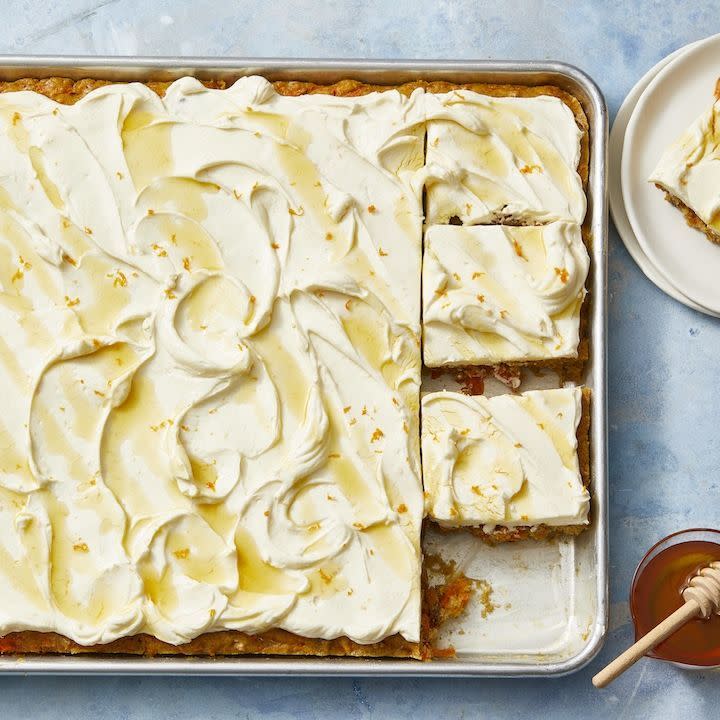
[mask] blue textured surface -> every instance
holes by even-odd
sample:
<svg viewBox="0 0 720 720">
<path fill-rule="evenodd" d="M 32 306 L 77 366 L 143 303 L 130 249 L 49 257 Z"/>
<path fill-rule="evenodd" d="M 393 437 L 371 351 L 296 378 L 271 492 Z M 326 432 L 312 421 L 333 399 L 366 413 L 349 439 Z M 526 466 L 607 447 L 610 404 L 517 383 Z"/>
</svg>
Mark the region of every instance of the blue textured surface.
<svg viewBox="0 0 720 720">
<path fill-rule="evenodd" d="M 592 689 L 589 677 L 632 639 L 626 597 L 633 570 L 645 549 L 664 534 L 688 526 L 720 526 L 717 507 L 719 450 L 716 440 L 720 413 L 717 400 L 720 323 L 679 305 L 652 286 L 635 266 L 613 230 L 610 239 L 609 391 L 611 515 L 611 631 L 605 650 L 584 672 L 557 680 L 442 681 L 438 680 L 167 678 L 0 678 L 2 717 L 70 717 L 74 720 L 165 717 L 175 718 L 410 717 L 420 720 L 442 717 L 608 717 L 667 717 L 683 707 L 693 717 L 717 717 L 720 689 L 716 675 L 684 672 L 658 662 L 644 661 L 603 693 Z M 168 54 L 312 57 L 557 59 L 575 64 L 592 74 L 605 93 L 612 116 L 637 78 L 671 50 L 719 30 L 717 2 L 662 3 L 646 0 L 612 5 L 601 0 L 496 0 L 493 4 L 471 0 L 304 1 L 199 3 L 188 0 L 60 0 L 41 4 L 33 0 L 5 0 L 0 7 L 0 53 Z"/>
</svg>

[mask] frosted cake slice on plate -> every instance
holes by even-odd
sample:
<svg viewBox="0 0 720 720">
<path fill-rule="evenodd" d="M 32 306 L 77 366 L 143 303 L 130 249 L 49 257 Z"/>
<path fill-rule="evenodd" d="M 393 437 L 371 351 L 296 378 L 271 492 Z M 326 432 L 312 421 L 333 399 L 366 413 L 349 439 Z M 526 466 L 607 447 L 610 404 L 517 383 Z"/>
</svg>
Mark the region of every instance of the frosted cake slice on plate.
<svg viewBox="0 0 720 720">
<path fill-rule="evenodd" d="M 683 213 L 689 225 L 702 231 L 713 243 L 720 243 L 720 96 L 711 107 L 693 122 L 677 140 L 665 150 L 649 179 L 652 183 L 665 192 L 666 199 Z"/>
</svg>

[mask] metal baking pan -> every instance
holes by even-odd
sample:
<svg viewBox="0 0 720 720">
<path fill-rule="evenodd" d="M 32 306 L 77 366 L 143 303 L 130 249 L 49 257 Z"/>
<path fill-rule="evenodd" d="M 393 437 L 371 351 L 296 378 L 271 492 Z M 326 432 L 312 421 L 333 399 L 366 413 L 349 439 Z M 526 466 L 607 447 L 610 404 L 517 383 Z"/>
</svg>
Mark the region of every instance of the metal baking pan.
<svg viewBox="0 0 720 720">
<path fill-rule="evenodd" d="M 606 291 L 607 229 L 606 162 L 608 123 L 604 99 L 594 82 L 578 68 L 555 62 L 428 61 L 287 60 L 235 58 L 133 58 L 53 56 L 0 56 L 0 80 L 36 77 L 63 76 L 78 79 L 89 77 L 118 81 L 172 80 L 186 75 L 232 81 L 244 75 L 259 74 L 271 80 L 302 80 L 326 84 L 346 78 L 377 84 L 398 84 L 416 79 L 537 85 L 552 84 L 567 90 L 581 102 L 590 124 L 590 163 L 588 187 L 588 225 L 592 238 L 590 353 L 583 382 L 593 391 L 591 427 L 592 521 L 590 529 L 560 549 L 559 556 L 570 583 L 568 593 L 573 603 L 581 597 L 583 623 L 574 623 L 574 640 L 559 651 L 522 653 L 460 651 L 456 659 L 421 662 L 413 660 L 293 657 L 153 658 L 92 655 L 84 656 L 0 656 L 0 673 L 85 674 L 328 675 L 437 676 L 554 676 L 574 672 L 589 662 L 600 650 L 606 633 L 608 612 L 608 549 L 606 410 Z M 540 568 L 543 573 L 556 574 L 556 567 Z M 523 552 L 521 546 L 514 546 L 515 557 Z M 521 572 L 528 562 L 509 571 Z M 533 565 L 537 580 L 538 565 Z"/>
</svg>

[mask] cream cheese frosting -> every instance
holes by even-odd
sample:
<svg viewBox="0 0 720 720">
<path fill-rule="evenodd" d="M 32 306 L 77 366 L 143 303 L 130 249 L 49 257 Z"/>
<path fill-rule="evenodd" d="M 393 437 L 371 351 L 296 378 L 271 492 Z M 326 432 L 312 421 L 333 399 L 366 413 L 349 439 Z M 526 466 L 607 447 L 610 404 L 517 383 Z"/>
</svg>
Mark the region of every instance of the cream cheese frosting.
<svg viewBox="0 0 720 720">
<path fill-rule="evenodd" d="M 234 629 L 255 633 L 278 627 L 309 638 L 346 637 L 367 644 L 397 633 L 410 641 L 419 641 L 422 496 L 419 462 L 421 183 L 425 113 L 422 92 L 406 98 L 394 91 L 354 98 L 278 96 L 262 78 L 249 76 L 225 91 L 209 90 L 189 77 L 173 83 L 163 100 L 143 85 L 113 85 L 94 91 L 71 107 L 28 92 L 0 94 L 0 259 L 0 384 L 6 405 L 0 425 L 0 579 L 0 634 L 23 630 L 55 631 L 87 646 L 142 632 L 176 645 L 207 631 Z"/>
<path fill-rule="evenodd" d="M 427 154 L 426 158 L 427 224 L 441 224 L 458 217 L 464 224 L 489 224 L 500 222 L 534 224 L 560 220 L 569 220 L 582 224 L 586 210 L 586 200 L 581 179 L 577 171 L 581 155 L 582 132 L 571 109 L 558 98 L 546 95 L 534 97 L 492 97 L 464 89 L 442 94 L 427 94 Z"/>
<path fill-rule="evenodd" d="M 470 364 L 492 364 L 511 361 L 528 361 L 577 357 L 581 306 L 586 293 L 584 287 L 589 267 L 589 257 L 578 225 L 567 222 L 556 222 L 543 226 L 432 226 L 426 230 L 423 269 L 423 311 L 424 361 L 429 367 Z"/>
<path fill-rule="evenodd" d="M 720 99 L 707 111 L 697 118 L 677 140 L 665 150 L 649 179 L 671 194 L 678 198 L 715 232 L 720 234 L 720 193 L 718 189 L 720 182 Z"/>
<path fill-rule="evenodd" d="M 439 392 L 425 395 L 422 400 L 422 439 L 423 471 L 428 515 L 443 526 L 482 526 L 488 533 L 497 527 L 582 525 L 588 523 L 589 495 L 580 477 L 576 434 L 582 411 L 580 387 L 530 391 L 521 395 L 469 396 L 452 392 Z"/>
</svg>

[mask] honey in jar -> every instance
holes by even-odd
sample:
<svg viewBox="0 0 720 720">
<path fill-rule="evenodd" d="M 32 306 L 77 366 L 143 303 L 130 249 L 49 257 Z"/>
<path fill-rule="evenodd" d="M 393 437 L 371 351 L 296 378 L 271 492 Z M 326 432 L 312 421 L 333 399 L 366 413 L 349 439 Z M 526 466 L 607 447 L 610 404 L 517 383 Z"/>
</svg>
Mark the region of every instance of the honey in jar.
<svg viewBox="0 0 720 720">
<path fill-rule="evenodd" d="M 720 558 L 720 531 L 710 530 L 691 530 L 673 534 L 663 540 L 650 550 L 637 569 L 631 590 L 630 605 L 637 640 L 685 603 L 681 595 L 688 582 L 699 570 Z M 720 616 L 714 615 L 707 619 L 692 619 L 648 654 L 649 656 L 693 666 L 720 666 Z"/>
</svg>

